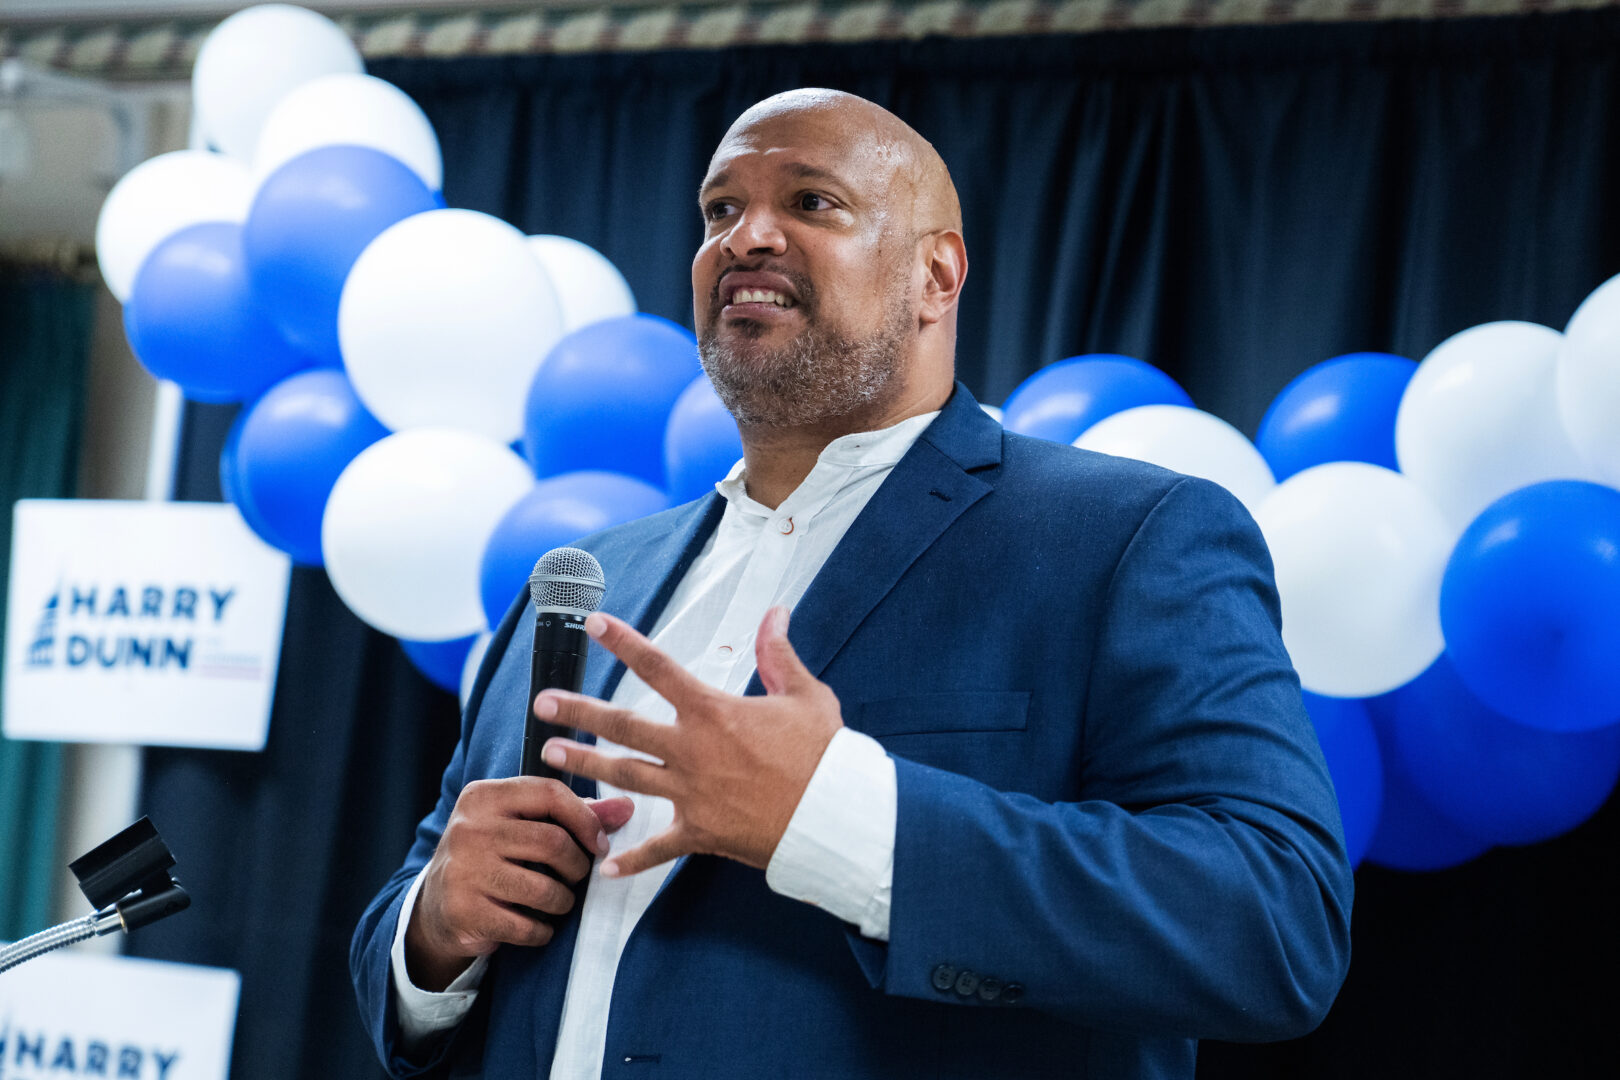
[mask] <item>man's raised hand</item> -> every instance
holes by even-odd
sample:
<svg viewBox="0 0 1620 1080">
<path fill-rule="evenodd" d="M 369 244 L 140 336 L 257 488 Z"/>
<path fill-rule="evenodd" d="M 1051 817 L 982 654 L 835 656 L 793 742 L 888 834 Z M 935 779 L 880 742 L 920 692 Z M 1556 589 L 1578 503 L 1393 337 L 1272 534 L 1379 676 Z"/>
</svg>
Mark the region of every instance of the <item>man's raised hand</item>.
<svg viewBox="0 0 1620 1080">
<path fill-rule="evenodd" d="M 810 675 L 787 640 L 788 610 L 777 606 L 766 613 L 756 638 L 756 667 L 768 695 L 760 697 L 735 696 L 706 685 L 622 621 L 599 613 L 586 620 L 587 631 L 676 709 L 673 725 L 658 724 L 599 700 L 556 690 L 543 691 L 535 701 L 536 714 L 550 722 L 579 729 L 660 759 L 656 762 L 608 755 L 569 740 L 549 740 L 542 755 L 551 766 L 630 791 L 669 798 L 674 806 L 673 825 L 634 848 L 605 860 L 600 870 L 607 876 L 629 875 L 692 852 L 721 855 L 761 869 L 767 866 L 828 744 L 842 724 L 839 702 L 831 689 Z"/>
</svg>

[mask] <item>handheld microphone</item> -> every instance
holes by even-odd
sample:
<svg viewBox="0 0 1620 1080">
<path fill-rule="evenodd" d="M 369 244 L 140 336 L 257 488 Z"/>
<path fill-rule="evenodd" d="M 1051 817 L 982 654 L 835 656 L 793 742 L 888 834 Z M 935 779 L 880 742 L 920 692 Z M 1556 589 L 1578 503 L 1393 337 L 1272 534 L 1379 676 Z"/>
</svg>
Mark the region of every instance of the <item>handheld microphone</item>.
<svg viewBox="0 0 1620 1080">
<path fill-rule="evenodd" d="M 572 737 L 573 730 L 539 720 L 533 712 L 534 699 L 544 689 L 562 689 L 577 693 L 581 688 L 590 640 L 584 629 L 585 618 L 598 609 L 606 587 L 599 562 L 585 550 L 562 546 L 546 553 L 537 562 L 529 580 L 531 598 L 537 612 L 520 768 L 520 775 L 562 779 L 566 783 L 570 777 L 547 765 L 540 756 L 544 743 L 551 737 Z"/>
</svg>

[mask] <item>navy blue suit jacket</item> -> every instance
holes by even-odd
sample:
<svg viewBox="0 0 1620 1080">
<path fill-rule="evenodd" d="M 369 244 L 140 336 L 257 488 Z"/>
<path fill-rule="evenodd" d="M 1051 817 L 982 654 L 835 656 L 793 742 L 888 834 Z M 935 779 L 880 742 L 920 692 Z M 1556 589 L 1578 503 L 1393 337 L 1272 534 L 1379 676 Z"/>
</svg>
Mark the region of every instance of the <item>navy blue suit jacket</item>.
<svg viewBox="0 0 1620 1080">
<path fill-rule="evenodd" d="M 1304 1034 L 1326 1013 L 1348 966 L 1351 887 L 1333 790 L 1283 645 L 1268 553 L 1250 517 L 1222 488 L 1145 465 L 1006 433 L 961 388 L 871 499 L 794 611 L 789 637 L 811 671 L 837 691 L 846 725 L 878 738 L 897 763 L 898 813 L 889 942 L 873 942 L 827 913 L 770 892 L 760 871 L 712 856 L 683 859 L 630 937 L 615 980 L 603 1075 L 616 1078 L 911 1077 L 1192 1077 L 1197 1039 L 1268 1040 Z M 474 689 L 438 805 L 357 930 L 350 959 L 364 1019 L 394 1076 L 423 1070 L 397 1053 L 388 954 L 404 891 L 431 854 L 464 783 L 517 771 L 533 619 L 518 605 L 502 624 Z M 543 1078 L 550 1067 L 578 921 L 571 917 L 544 949 L 503 948 L 494 957 L 474 1013 L 437 1057 L 456 1074 Z M 589 538 L 609 582 L 603 607 L 647 632 L 720 517 L 724 502 L 716 495 Z M 584 689 L 608 697 L 624 669 L 596 648 Z"/>
</svg>

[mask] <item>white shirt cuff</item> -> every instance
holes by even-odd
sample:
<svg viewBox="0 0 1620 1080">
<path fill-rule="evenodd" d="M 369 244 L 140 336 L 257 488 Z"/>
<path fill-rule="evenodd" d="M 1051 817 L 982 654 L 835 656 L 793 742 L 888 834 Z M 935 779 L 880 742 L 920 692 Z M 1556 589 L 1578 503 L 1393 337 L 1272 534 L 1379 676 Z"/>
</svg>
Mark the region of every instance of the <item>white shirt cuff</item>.
<svg viewBox="0 0 1620 1080">
<path fill-rule="evenodd" d="M 865 937 L 888 941 L 897 812 L 897 783 L 894 763 L 874 738 L 842 727 L 829 743 L 766 869 L 766 882 L 774 892 L 812 904 L 856 926 Z"/>
<path fill-rule="evenodd" d="M 405 956 L 406 932 L 422 882 L 420 872 L 409 888 L 402 905 L 390 954 L 397 1016 L 400 1027 L 400 1049 L 405 1056 L 412 1057 L 435 1037 L 455 1028 L 471 1009 L 483 974 L 488 965 L 488 957 L 479 957 L 441 992 L 435 993 L 417 988 L 409 978 Z"/>
</svg>

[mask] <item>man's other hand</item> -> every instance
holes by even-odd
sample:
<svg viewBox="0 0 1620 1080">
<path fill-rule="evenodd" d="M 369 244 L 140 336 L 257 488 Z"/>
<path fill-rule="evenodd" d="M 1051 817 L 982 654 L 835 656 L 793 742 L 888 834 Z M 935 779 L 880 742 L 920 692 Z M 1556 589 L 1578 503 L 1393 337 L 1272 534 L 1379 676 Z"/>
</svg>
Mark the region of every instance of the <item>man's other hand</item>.
<svg viewBox="0 0 1620 1080">
<path fill-rule="evenodd" d="M 604 855 L 608 850 L 607 833 L 620 827 L 631 817 L 632 801 L 623 797 L 598 801 L 583 800 L 558 780 L 528 777 L 476 781 L 463 788 L 425 873 L 405 938 L 406 965 L 412 982 L 422 990 L 441 991 L 477 957 L 491 953 L 502 943 L 537 947 L 551 940 L 553 927 L 532 913 L 566 914 L 576 901 L 571 886 L 589 873 L 591 854 Z M 561 881 L 540 870 L 547 866 Z"/>
<path fill-rule="evenodd" d="M 832 690 L 809 673 L 787 640 L 788 610 L 776 606 L 764 616 L 756 640 L 757 669 L 767 696 L 737 696 L 706 685 L 623 621 L 596 612 L 586 620 L 586 630 L 677 710 L 674 725 L 658 724 L 599 700 L 562 691 L 544 690 L 534 703 L 537 716 L 562 726 L 576 728 L 659 759 L 655 763 L 629 756 L 612 756 L 563 738 L 548 740 L 542 755 L 551 766 L 630 791 L 671 799 L 674 809 L 673 825 L 634 848 L 604 861 L 600 872 L 609 877 L 632 874 L 689 853 L 719 854 L 757 868 L 766 867 L 827 747 L 842 724 L 840 703 Z"/>
</svg>

